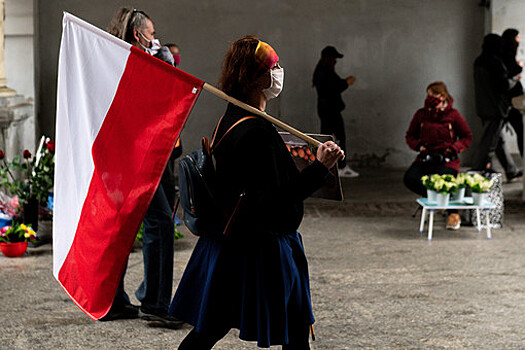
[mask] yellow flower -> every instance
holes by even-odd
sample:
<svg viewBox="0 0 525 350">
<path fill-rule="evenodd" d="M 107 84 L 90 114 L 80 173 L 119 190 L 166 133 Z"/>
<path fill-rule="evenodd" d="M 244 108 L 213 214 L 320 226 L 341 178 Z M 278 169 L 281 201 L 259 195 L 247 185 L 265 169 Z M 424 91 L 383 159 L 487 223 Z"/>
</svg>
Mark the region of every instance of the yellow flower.
<svg viewBox="0 0 525 350">
<path fill-rule="evenodd" d="M 22 229 L 26 231 L 27 231 L 28 227 L 24 224 L 21 224 L 20 227 Z"/>
<path fill-rule="evenodd" d="M 26 238 L 30 238 L 30 234 L 27 232 L 25 233 L 24 234 L 25 239 Z"/>
<path fill-rule="evenodd" d="M 36 235 L 36 232 L 30 228 L 29 227 L 28 233 L 29 235 L 34 236 Z"/>
</svg>

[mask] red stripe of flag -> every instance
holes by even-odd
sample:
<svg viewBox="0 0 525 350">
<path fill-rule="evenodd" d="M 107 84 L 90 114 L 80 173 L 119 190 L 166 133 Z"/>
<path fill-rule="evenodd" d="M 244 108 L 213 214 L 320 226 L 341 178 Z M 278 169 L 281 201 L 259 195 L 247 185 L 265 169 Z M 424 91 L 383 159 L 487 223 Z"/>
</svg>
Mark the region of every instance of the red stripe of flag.
<svg viewBox="0 0 525 350">
<path fill-rule="evenodd" d="M 93 145 L 92 152 L 95 168 L 71 248 L 59 272 L 59 280 L 66 291 L 79 307 L 94 319 L 99 319 L 109 311 L 136 235 L 153 195 L 157 188 L 173 147 L 202 88 L 203 82 L 150 56 L 133 46 L 113 101 Z"/>
</svg>

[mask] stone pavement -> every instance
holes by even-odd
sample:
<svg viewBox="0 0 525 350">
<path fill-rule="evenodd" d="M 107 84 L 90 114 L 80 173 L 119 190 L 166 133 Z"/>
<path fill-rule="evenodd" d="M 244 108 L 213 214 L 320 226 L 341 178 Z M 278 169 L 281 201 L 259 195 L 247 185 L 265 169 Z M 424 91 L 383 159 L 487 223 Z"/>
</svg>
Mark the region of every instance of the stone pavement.
<svg viewBox="0 0 525 350">
<path fill-rule="evenodd" d="M 386 169 L 362 171 L 360 178 L 344 180 L 345 202 L 339 203 L 310 199 L 305 204 L 306 214 L 301 229 L 310 266 L 312 295 L 317 339 L 311 349 L 525 349 L 525 254 L 525 205 L 520 201 L 522 183 L 503 185 L 507 202 L 503 229 L 493 229 L 493 239 L 489 241 L 473 227 L 462 227 L 459 232 L 445 231 L 443 219 L 437 215 L 433 241 L 429 242 L 418 233 L 419 217 L 413 218 L 415 196 L 404 189 L 401 182 L 402 171 Z M 172 330 L 148 327 L 141 319 L 101 323 L 92 321 L 72 303 L 52 276 L 52 252 L 50 244 L 29 251 L 24 258 L 10 259 L 0 256 L 0 349 L 175 349 L 190 328 Z M 177 242 L 175 257 L 175 288 L 197 239 L 183 229 L 185 237 Z M 126 281 L 127 289 L 131 295 L 139 283 L 142 272 L 142 258 L 139 250 L 131 253 Z M 237 331 L 233 330 L 213 349 L 256 349 L 255 344 L 238 341 Z"/>
</svg>

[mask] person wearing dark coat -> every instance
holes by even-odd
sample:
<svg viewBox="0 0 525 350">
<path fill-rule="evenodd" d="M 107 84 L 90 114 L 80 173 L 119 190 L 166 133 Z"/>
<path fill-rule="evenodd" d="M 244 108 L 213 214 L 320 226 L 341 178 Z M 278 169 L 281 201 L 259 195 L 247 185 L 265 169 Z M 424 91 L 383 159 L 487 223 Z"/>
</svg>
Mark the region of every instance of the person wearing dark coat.
<svg viewBox="0 0 525 350">
<path fill-rule="evenodd" d="M 168 309 L 172 295 L 174 255 L 174 224 L 172 216 L 175 203 L 175 188 L 174 165 L 177 152 L 173 150 L 167 165 L 163 173 L 158 187 L 152 199 L 144 218 L 143 243 L 142 247 L 144 271 L 143 280 L 134 294 L 141 303 L 140 307 L 131 304 L 124 287 L 124 278 L 126 271 L 124 271 L 111 308 L 101 321 L 110 321 L 118 319 L 141 318 L 147 321 L 154 321 L 156 325 L 171 328 L 181 327 L 183 323 L 168 314 Z M 107 32 L 156 57 L 173 66 L 173 57 L 167 47 L 161 45 L 155 37 L 155 31 L 153 22 L 145 12 L 130 8 L 121 8 L 114 16 Z"/>
<path fill-rule="evenodd" d="M 477 114 L 481 118 L 483 125 L 483 130 L 482 135 L 474 156 L 473 165 L 473 170 L 485 171 L 492 168 L 492 159 L 499 141 L 505 118 L 507 117 L 511 106 L 508 96 L 509 91 L 516 85 L 517 77 L 509 78 L 507 69 L 501 58 L 502 52 L 502 40 L 500 36 L 496 34 L 489 34 L 484 37 L 481 55 L 474 61 L 474 78 L 476 109 Z M 506 151 L 504 157 L 507 175 L 509 177 L 515 176 L 518 171 L 510 154 Z"/>
<path fill-rule="evenodd" d="M 350 76 L 342 80 L 335 71 L 335 66 L 337 59 L 344 57 L 332 46 L 327 46 L 322 50 L 320 59 L 314 71 L 313 78 L 313 84 L 316 89 L 318 97 L 317 104 L 317 110 L 321 123 L 321 134 L 335 135 L 336 141 L 346 154 L 346 137 L 344 121 L 341 113 L 346 107 L 340 94 L 355 82 L 355 77 Z M 357 177 L 359 174 L 348 166 L 343 158 L 338 162 L 339 176 L 344 177 Z"/>
<path fill-rule="evenodd" d="M 284 350 L 309 350 L 309 332 L 314 320 L 311 307 L 308 266 L 301 236 L 297 231 L 303 216 L 303 200 L 323 184 L 331 168 L 344 153 L 332 140 L 320 145 L 317 151 L 317 160 L 299 172 L 280 135 L 271 123 L 229 103 L 217 127 L 213 145 L 216 167 L 218 196 L 226 213 L 231 213 L 236 207 L 238 211 L 227 235 L 201 235 L 187 265 L 169 310 L 170 314 L 194 326 L 177 349 L 210 349 L 233 328 L 239 329 L 240 340 L 256 341 L 259 347 L 282 345 Z M 268 100 L 278 95 L 282 87 L 284 73 L 278 62 L 278 57 L 272 47 L 253 36 L 246 36 L 234 42 L 225 57 L 219 85 L 224 92 L 264 112 Z M 242 122 L 226 133 L 231 126 L 246 116 L 253 117 Z"/>
<path fill-rule="evenodd" d="M 435 174 L 446 174 L 457 175 L 460 169 L 460 160 L 459 155 L 469 147 L 472 141 L 472 133 L 465 120 L 457 110 L 453 108 L 453 99 L 448 92 L 446 85 L 442 82 L 433 82 L 427 88 L 427 95 L 424 106 L 416 112 L 411 121 L 406 134 L 406 141 L 409 147 L 419 154 L 404 175 L 404 182 L 407 188 L 421 196 L 426 197 L 426 189 L 421 180 L 421 176 Z M 459 229 L 461 221 L 457 210 L 449 210 L 446 228 L 455 230 Z"/>
<path fill-rule="evenodd" d="M 518 30 L 510 28 L 504 31 L 502 35 L 502 59 L 507 69 L 508 78 L 519 78 L 523 69 L 521 63 L 516 61 L 517 50 L 520 42 L 520 36 Z M 503 126 L 511 125 L 516 137 L 520 154 L 523 158 L 523 149 L 524 145 L 523 132 L 523 115 L 519 110 L 511 106 L 510 110 Z M 503 166 L 505 170 L 509 167 L 506 162 L 507 158 L 505 151 L 505 145 L 504 138 L 500 136 L 500 141 L 496 149 L 496 154 L 500 162 Z M 524 93 L 522 84 L 519 79 L 514 87 L 509 91 L 507 95 L 510 101 L 514 97 L 520 96 Z M 514 171 L 511 167 L 510 171 L 506 171 L 507 181 L 511 181 L 518 178 L 523 175 L 522 171 Z"/>
</svg>

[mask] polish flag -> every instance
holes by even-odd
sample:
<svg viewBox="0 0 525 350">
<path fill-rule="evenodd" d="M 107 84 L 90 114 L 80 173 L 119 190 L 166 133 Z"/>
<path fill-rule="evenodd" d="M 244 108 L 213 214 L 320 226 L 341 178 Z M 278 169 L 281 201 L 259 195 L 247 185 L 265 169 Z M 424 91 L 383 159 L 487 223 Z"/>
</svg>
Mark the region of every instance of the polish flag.
<svg viewBox="0 0 525 350">
<path fill-rule="evenodd" d="M 201 91 L 203 82 L 155 58 L 119 39 L 65 12 L 59 62 L 56 128 L 56 168 L 55 173 L 53 243 L 54 275 L 68 295 L 87 315 L 96 320 L 106 315 L 111 306 L 137 232 L 159 182 L 175 143 L 193 106 Z"/>
</svg>

